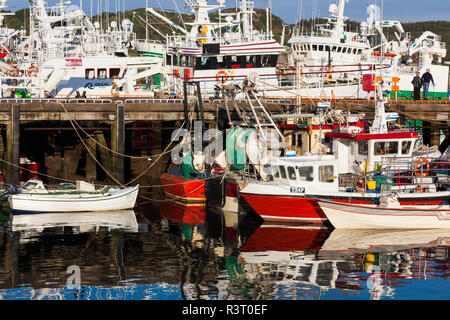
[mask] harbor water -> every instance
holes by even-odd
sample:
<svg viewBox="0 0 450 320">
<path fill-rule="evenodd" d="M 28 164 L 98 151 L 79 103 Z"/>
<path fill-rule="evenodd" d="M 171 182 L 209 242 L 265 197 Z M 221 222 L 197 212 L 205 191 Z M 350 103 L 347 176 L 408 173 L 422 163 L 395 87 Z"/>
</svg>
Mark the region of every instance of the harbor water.
<svg viewBox="0 0 450 320">
<path fill-rule="evenodd" d="M 198 206 L 185 206 L 167 200 L 121 212 L 12 215 L 6 207 L 1 214 L 0 259 L 4 271 L 0 275 L 0 299 L 11 300 L 368 300 L 438 300 L 450 298 L 449 267 L 449 247 L 450 231 L 405 230 L 401 231 L 339 230 L 323 225 L 277 225 L 265 222 L 253 211 L 234 213 Z"/>
</svg>

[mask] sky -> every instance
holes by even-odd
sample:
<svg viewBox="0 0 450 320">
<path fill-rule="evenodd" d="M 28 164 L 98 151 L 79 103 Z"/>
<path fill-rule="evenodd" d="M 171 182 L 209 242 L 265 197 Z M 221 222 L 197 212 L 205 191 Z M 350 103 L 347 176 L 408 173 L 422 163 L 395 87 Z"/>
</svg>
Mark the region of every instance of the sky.
<svg viewBox="0 0 450 320">
<path fill-rule="evenodd" d="M 404 22 L 426 21 L 433 20 L 450 20 L 450 0 L 384 0 L 384 18 Z M 274 14 L 279 15 L 285 22 L 293 24 L 297 21 L 299 9 L 299 4 L 302 4 L 302 18 L 321 17 L 327 17 L 329 4 L 338 2 L 338 0 L 271 0 Z M 89 16 L 90 14 L 91 1 L 93 4 L 93 15 L 97 14 L 97 3 L 102 2 L 105 8 L 105 3 L 109 2 L 110 11 L 115 11 L 116 5 L 119 2 L 122 9 L 124 3 L 127 10 L 144 7 L 148 1 L 149 7 L 169 9 L 176 9 L 175 2 L 182 13 L 186 11 L 183 0 L 72 0 L 71 3 L 79 6 L 81 1 L 84 9 Z M 381 7 L 381 0 L 351 0 L 346 4 L 345 15 L 352 20 L 361 21 L 366 19 L 366 9 L 368 5 L 374 3 Z M 8 0 L 7 5 L 14 11 L 23 8 L 29 8 L 28 0 Z M 269 0 L 254 0 L 256 8 L 265 8 L 266 4 L 270 2 Z M 226 0 L 226 7 L 234 7 L 236 0 Z M 53 5 L 60 2 L 60 0 L 47 0 L 48 5 Z M 208 4 L 216 4 L 217 0 L 209 0 Z"/>
</svg>

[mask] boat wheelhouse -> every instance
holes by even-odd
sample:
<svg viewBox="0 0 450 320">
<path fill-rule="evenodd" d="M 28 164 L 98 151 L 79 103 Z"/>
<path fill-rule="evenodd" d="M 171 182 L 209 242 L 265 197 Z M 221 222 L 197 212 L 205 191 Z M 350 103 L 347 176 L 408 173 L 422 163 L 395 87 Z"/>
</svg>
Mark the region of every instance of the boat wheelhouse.
<svg viewBox="0 0 450 320">
<path fill-rule="evenodd" d="M 282 72 L 280 76 L 284 83 L 295 83 L 293 89 L 300 95 L 348 98 L 364 98 L 368 96 L 362 89 L 362 74 L 376 70 L 383 69 L 385 78 L 392 86 L 391 99 L 412 99 L 412 90 L 411 81 L 417 71 L 422 74 L 430 68 L 436 83 L 429 94 L 431 98 L 446 98 L 447 94 L 448 74 L 448 66 L 440 65 L 446 54 L 445 44 L 439 36 L 429 31 L 425 31 L 422 35 L 413 40 L 410 33 L 406 32 L 399 21 L 382 19 L 379 7 L 371 3 L 367 10 L 368 16 L 366 21 L 361 22 L 359 29 L 355 32 L 349 31 L 346 22 L 348 18 L 344 16 L 344 10 L 347 0 L 339 0 L 337 5 L 333 3 L 329 6 L 329 16 L 324 24 L 319 24 L 308 30 L 297 26 L 288 42 L 291 48 L 293 65 L 297 72 Z M 384 29 L 394 29 L 393 36 L 388 36 Z"/>
<path fill-rule="evenodd" d="M 265 32 L 253 29 L 254 2 L 245 0 L 240 1 L 239 10 L 235 13 L 222 13 L 221 9 L 224 7 L 224 1 L 218 1 L 218 5 L 208 5 L 206 0 L 198 0 L 190 5 L 195 17 L 194 22 L 190 23 L 191 31 L 175 24 L 152 8 L 147 8 L 148 12 L 176 28 L 181 34 L 171 36 L 167 35 L 165 40 L 167 48 L 166 57 L 166 66 L 171 76 L 180 80 L 178 85 L 180 89 L 183 81 L 197 81 L 201 83 L 202 93 L 206 95 L 217 94 L 217 86 L 236 84 L 240 84 L 252 74 L 258 74 L 261 86 L 269 90 L 275 90 L 278 86 L 278 81 L 276 69 L 279 55 L 287 51 L 275 39 L 270 29 Z M 219 22 L 212 22 L 207 12 L 218 9 Z"/>
</svg>

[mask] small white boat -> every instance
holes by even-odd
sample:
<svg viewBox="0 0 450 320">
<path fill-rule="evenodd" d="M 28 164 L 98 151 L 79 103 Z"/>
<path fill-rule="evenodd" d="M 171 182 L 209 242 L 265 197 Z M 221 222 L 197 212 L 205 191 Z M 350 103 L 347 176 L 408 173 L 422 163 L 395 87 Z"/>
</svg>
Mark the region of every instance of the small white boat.
<svg viewBox="0 0 450 320">
<path fill-rule="evenodd" d="M 95 185 L 81 181 L 77 181 L 76 187 L 71 185 L 67 188 L 47 189 L 41 180 L 33 179 L 25 183 L 23 187 L 19 189 L 17 193 L 8 196 L 10 207 L 13 211 L 36 212 L 80 212 L 125 210 L 134 208 L 139 189 L 139 185 L 127 188 L 109 187 L 104 187 L 98 191 L 95 187 Z"/>
<path fill-rule="evenodd" d="M 342 203 L 334 201 L 330 201 L 318 200 L 318 203 L 328 219 L 335 228 L 370 229 L 421 229 L 444 228 L 450 228 L 450 204 L 432 205 L 400 205 L 395 195 L 381 196 L 379 205 L 366 205 Z"/>
</svg>

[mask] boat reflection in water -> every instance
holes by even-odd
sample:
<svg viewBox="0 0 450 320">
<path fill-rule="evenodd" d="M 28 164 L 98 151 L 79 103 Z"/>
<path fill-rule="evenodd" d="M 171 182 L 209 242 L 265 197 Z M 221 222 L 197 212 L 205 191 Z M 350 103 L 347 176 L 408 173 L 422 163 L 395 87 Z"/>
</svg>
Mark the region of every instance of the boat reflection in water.
<svg viewBox="0 0 450 320">
<path fill-rule="evenodd" d="M 138 232 L 138 226 L 135 214 L 133 210 L 122 210 L 118 211 L 93 212 L 79 213 L 54 213 L 12 214 L 12 232 L 21 232 L 21 240 L 24 240 L 40 233 L 47 232 L 51 229 L 55 232 L 57 228 L 62 231 L 66 228 L 71 230 L 72 233 L 97 232 L 102 229 L 110 231 L 115 230 L 119 230 L 127 232 Z"/>
<path fill-rule="evenodd" d="M 318 251 L 330 233 L 329 229 L 325 226 L 303 225 L 288 225 L 262 224 L 240 249 L 240 257 L 248 280 L 255 284 L 259 283 L 265 289 L 260 299 L 270 299 L 280 293 L 285 299 L 292 294 L 300 299 L 310 299 L 320 296 L 320 291 L 324 289 L 331 289 L 336 287 L 336 280 L 339 274 L 337 263 L 344 261 L 330 260 L 318 260 L 316 256 Z"/>
<path fill-rule="evenodd" d="M 449 236 L 444 230 L 408 231 L 330 230 L 326 226 L 308 225 L 280 225 L 263 223 L 262 219 L 253 211 L 236 213 L 168 201 L 136 209 L 136 214 L 132 211 L 66 214 L 0 215 L 0 262 L 6 269 L 0 275 L 0 299 L 68 299 L 91 300 L 127 299 L 140 300 L 244 300 L 358 299 L 449 299 L 449 291 L 445 281 L 448 276 L 448 256 Z M 75 286 L 69 280 L 73 266 L 80 268 L 81 285 Z"/>
<path fill-rule="evenodd" d="M 347 281 L 352 281 L 356 278 L 360 280 L 366 280 L 366 285 L 369 290 L 371 299 L 377 300 L 384 296 L 389 297 L 394 297 L 396 287 L 404 286 L 404 280 L 424 280 L 439 277 L 441 272 L 448 273 L 448 268 L 450 237 L 450 230 L 442 229 L 398 230 L 335 229 L 323 245 L 318 255 L 318 259 L 343 259 L 347 261 L 359 262 L 361 269 L 367 275 L 350 278 L 343 272 L 341 279 Z M 448 300 L 448 291 L 444 290 L 445 294 L 440 297 Z M 414 299 L 427 299 L 425 294 Z"/>
<path fill-rule="evenodd" d="M 447 273 L 448 250 L 450 232 L 443 230 L 431 230 L 383 231 L 343 229 L 330 231 L 325 227 L 268 225 L 262 224 L 240 249 L 240 258 L 246 278 L 260 292 L 260 299 L 272 299 L 276 297 L 284 299 L 345 299 L 349 296 L 358 299 L 368 299 L 395 298 L 396 288 L 405 286 L 404 279 L 421 280 L 442 277 L 442 272 Z M 444 289 L 442 299 L 448 298 L 448 292 Z M 413 299 L 426 299 L 425 295 Z"/>
</svg>

